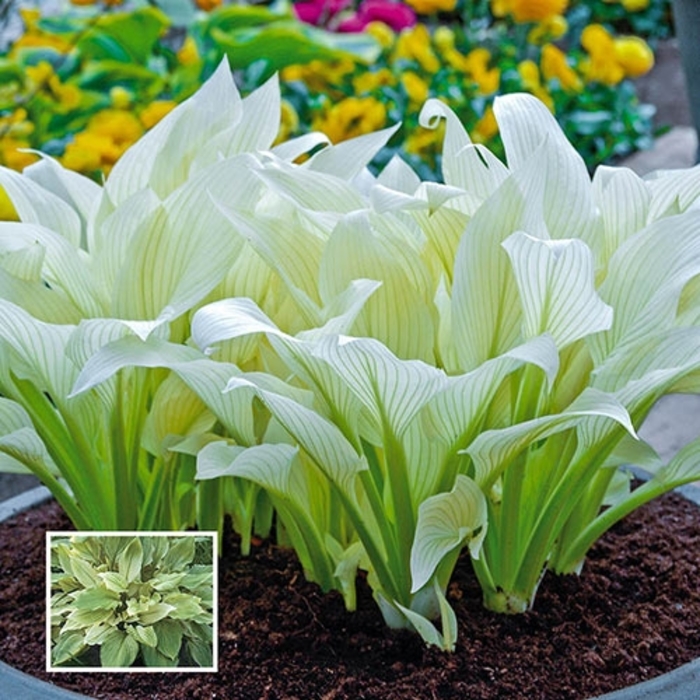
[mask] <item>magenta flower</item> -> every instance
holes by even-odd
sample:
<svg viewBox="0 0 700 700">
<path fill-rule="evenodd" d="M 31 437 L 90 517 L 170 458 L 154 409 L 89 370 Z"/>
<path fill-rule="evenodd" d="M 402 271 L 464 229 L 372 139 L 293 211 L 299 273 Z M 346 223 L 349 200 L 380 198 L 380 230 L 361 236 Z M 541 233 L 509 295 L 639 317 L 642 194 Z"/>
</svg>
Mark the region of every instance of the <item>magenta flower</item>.
<svg viewBox="0 0 700 700">
<path fill-rule="evenodd" d="M 362 32 L 368 24 L 374 21 L 382 22 L 395 31 L 414 26 L 416 22 L 416 16 L 413 10 L 403 3 L 390 0 L 364 0 L 355 14 L 340 22 L 336 30 L 342 32 Z"/>
<path fill-rule="evenodd" d="M 298 2 L 293 5 L 294 11 L 298 19 L 306 23 L 318 26 L 327 24 L 328 20 L 346 8 L 351 4 L 352 0 L 306 0 L 302 2 Z"/>
</svg>

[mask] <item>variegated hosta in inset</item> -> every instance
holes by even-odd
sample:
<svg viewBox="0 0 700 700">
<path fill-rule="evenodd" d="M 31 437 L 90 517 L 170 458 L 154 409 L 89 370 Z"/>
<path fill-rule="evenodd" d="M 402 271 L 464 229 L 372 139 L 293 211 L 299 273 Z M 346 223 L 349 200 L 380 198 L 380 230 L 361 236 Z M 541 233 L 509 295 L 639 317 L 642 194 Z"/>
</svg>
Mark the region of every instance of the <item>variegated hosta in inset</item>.
<svg viewBox="0 0 700 700">
<path fill-rule="evenodd" d="M 50 536 L 51 592 L 49 608 L 51 636 L 51 667 L 66 666 L 124 668 L 133 666 L 162 667 L 214 667 L 213 611 L 214 601 L 213 536 L 192 535 L 180 536 L 123 536 L 101 535 Z"/>
<path fill-rule="evenodd" d="M 422 182 L 404 162 L 395 159 L 375 178 L 365 167 L 392 129 L 330 147 L 320 135 L 272 147 L 279 105 L 274 81 L 242 101 L 223 66 L 209 84 L 130 150 L 101 189 L 46 160 L 21 175 L 2 171 L 0 178 L 23 222 L 0 225 L 0 450 L 5 468 L 27 467 L 49 484 L 77 524 L 132 527 L 180 526 L 195 520 L 213 529 L 229 511 L 247 543 L 253 521 L 269 525 L 272 504 L 308 575 L 327 589 L 338 588 L 352 609 L 357 568 L 364 569 L 387 622 L 415 628 L 428 642 L 452 648 L 457 625 L 444 593 L 459 552 L 467 546 L 489 607 L 514 613 L 529 607 L 544 571 L 578 571 L 588 549 L 607 527 L 649 498 L 700 477 L 699 442 L 665 466 L 635 432 L 657 399 L 667 392 L 698 390 L 700 361 L 700 168 L 641 179 L 627 169 L 600 168 L 593 179 L 544 106 L 529 95 L 502 96 L 495 105 L 507 162 L 472 143 L 453 113 L 437 101 L 427 102 L 420 118 L 430 128 L 446 120 L 442 184 Z M 620 465 L 635 463 L 652 473 L 651 481 L 632 492 Z"/>
</svg>

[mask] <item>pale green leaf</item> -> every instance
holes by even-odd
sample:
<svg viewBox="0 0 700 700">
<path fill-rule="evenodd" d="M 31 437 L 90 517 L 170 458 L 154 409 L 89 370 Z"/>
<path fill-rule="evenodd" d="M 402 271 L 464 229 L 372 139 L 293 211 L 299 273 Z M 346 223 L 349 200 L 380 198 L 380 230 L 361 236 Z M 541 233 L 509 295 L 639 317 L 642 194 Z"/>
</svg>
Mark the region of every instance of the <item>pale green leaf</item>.
<svg viewBox="0 0 700 700">
<path fill-rule="evenodd" d="M 479 425 L 478 421 L 484 418 L 491 402 L 505 377 L 526 363 L 539 367 L 543 370 L 551 387 L 559 367 L 559 358 L 556 347 L 549 336 L 545 335 L 535 338 L 492 360 L 487 361 L 471 372 L 458 376 L 449 377 L 445 387 L 429 402 L 424 413 L 426 433 L 430 436 L 437 436 L 451 446 L 455 445 L 459 439 L 469 435 L 475 436 Z"/>
<path fill-rule="evenodd" d="M 359 174 L 385 145 L 391 137 L 399 129 L 400 123 L 388 128 L 361 135 L 334 145 L 330 145 L 313 155 L 306 165 L 310 170 L 341 178 L 350 181 Z"/>
<path fill-rule="evenodd" d="M 453 488 L 449 493 L 438 494 L 423 501 L 418 508 L 418 517 L 410 561 L 412 581 L 412 592 L 416 592 L 428 583 L 444 556 L 467 541 L 471 556 L 478 558 L 480 548 L 486 534 L 487 521 L 487 504 L 483 493 L 473 480 L 463 475 L 458 475 Z"/>
<path fill-rule="evenodd" d="M 70 558 L 72 574 L 82 585 L 88 588 L 98 585 L 100 581 L 98 573 L 90 563 L 79 557 L 75 556 L 71 556 Z"/>
<path fill-rule="evenodd" d="M 158 640 L 157 651 L 171 659 L 177 659 L 179 654 L 182 641 L 183 631 L 182 624 L 178 621 L 166 619 L 157 622 L 154 626 Z"/>
<path fill-rule="evenodd" d="M 367 469 L 367 465 L 362 456 L 358 454 L 342 433 L 339 428 L 316 412 L 287 397 L 258 388 L 257 395 L 285 429 L 303 448 L 311 457 L 325 474 L 345 491 L 351 494 L 355 476 L 361 471 Z M 227 391 L 234 391 L 251 386 L 247 380 L 233 378 L 228 384 Z"/>
<path fill-rule="evenodd" d="M 138 619 L 141 624 L 146 626 L 151 625 L 168 616 L 174 610 L 173 606 L 163 603 L 156 603 L 148 606 L 146 610 L 142 611 L 137 614 Z"/>
<path fill-rule="evenodd" d="M 156 647 L 158 644 L 158 639 L 155 631 L 152 626 L 146 627 L 139 625 L 127 625 L 126 629 L 127 633 L 139 643 L 149 647 Z"/>
<path fill-rule="evenodd" d="M 501 429 L 489 430 L 482 433 L 464 450 L 473 460 L 475 472 L 475 481 L 487 491 L 496 479 L 508 466 L 517 455 L 529 445 L 564 430 L 576 428 L 582 433 L 581 438 L 587 446 L 592 444 L 613 425 L 617 424 L 625 428 L 631 436 L 637 436 L 627 410 L 615 397 L 592 388 L 588 388 L 563 412 L 538 418 Z"/>
<path fill-rule="evenodd" d="M 400 437 L 418 411 L 439 391 L 446 385 L 447 379 L 442 371 L 418 360 L 400 360 L 378 341 L 370 338 L 328 337 L 318 342 L 313 351 L 315 356 L 327 362 L 338 374 L 354 394 L 370 412 L 377 426 L 388 425 L 396 436 Z"/>
<path fill-rule="evenodd" d="M 141 578 L 141 570 L 143 559 L 143 549 L 139 537 L 134 537 L 118 556 L 117 559 L 118 572 L 130 583 L 135 582 L 140 582 Z"/>
<path fill-rule="evenodd" d="M 630 238 L 620 247 L 610 260 L 606 279 L 599 289 L 600 296 L 615 310 L 612 328 L 590 339 L 590 349 L 597 366 L 619 346 L 641 340 L 647 336 L 674 325 L 679 298 L 686 283 L 700 272 L 700 211 L 690 211 L 685 214 L 659 220 Z"/>
<path fill-rule="evenodd" d="M 212 645 L 196 639 L 189 639 L 187 643 L 187 648 L 193 660 L 197 666 L 204 668 L 209 668 L 213 666 L 213 649 Z"/>
<path fill-rule="evenodd" d="M 136 659 L 139 651 L 139 645 L 137 641 L 127 633 L 114 629 L 112 635 L 105 639 L 100 648 L 100 660 L 102 668 L 123 668 L 131 666 Z"/>
<path fill-rule="evenodd" d="M 72 659 L 82 652 L 88 642 L 85 641 L 85 635 L 83 631 L 75 631 L 67 633 L 61 634 L 51 652 L 51 661 L 53 665 L 60 665 Z"/>
<path fill-rule="evenodd" d="M 162 119 L 158 124 L 126 151 L 112 170 L 106 184 L 106 189 L 112 201 L 118 206 L 136 192 L 149 186 L 162 198 L 184 181 L 189 172 L 190 165 L 201 147 L 219 131 L 238 121 L 241 115 L 241 100 L 233 82 L 228 64 L 225 58 L 213 74 L 191 98 L 182 103 Z"/>
<path fill-rule="evenodd" d="M 80 246 L 81 238 L 81 223 L 80 218 L 73 208 L 60 198 L 31 179 L 5 167 L 0 167 L 0 184 L 4 189 L 12 202 L 22 222 L 26 224 L 34 224 L 48 228 L 56 232 L 65 238 L 67 242 L 76 247 Z"/>
<path fill-rule="evenodd" d="M 185 567 L 192 563 L 195 552 L 195 535 L 190 535 L 171 539 L 169 548 L 162 561 L 158 563 L 164 571 L 180 571 Z"/>
<path fill-rule="evenodd" d="M 102 587 L 93 587 L 97 584 L 93 583 L 92 587 L 78 592 L 75 598 L 75 605 L 77 610 L 96 610 L 100 609 L 109 610 L 113 610 L 121 602 L 118 594 Z"/>
<path fill-rule="evenodd" d="M 102 187 L 89 178 L 62 166 L 58 161 L 42 154 L 41 160 L 25 168 L 23 174 L 60 198 L 70 206 L 80 216 L 82 232 L 80 247 L 86 250 L 93 250 L 92 222 L 102 196 Z"/>
<path fill-rule="evenodd" d="M 523 310 L 523 336 L 527 339 L 546 333 L 552 336 L 558 348 L 561 349 L 581 338 L 610 328 L 613 320 L 613 309 L 601 300 L 594 287 L 593 255 L 587 245 L 579 240 L 539 240 L 521 232 L 516 232 L 502 243 L 511 260 Z"/>
<path fill-rule="evenodd" d="M 632 235 L 646 226 L 651 196 L 648 184 L 628 168 L 600 166 L 595 171 L 593 182 L 593 191 L 596 202 L 601 211 L 603 236 L 602 253 L 603 262 L 606 263 L 618 248 Z"/>
</svg>

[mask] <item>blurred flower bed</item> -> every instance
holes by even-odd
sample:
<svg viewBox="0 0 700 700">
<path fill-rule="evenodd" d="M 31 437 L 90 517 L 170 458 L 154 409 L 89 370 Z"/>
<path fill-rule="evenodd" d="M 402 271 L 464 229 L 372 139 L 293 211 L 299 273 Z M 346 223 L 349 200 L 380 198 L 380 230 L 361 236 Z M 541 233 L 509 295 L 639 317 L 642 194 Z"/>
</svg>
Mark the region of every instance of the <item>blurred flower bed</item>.
<svg viewBox="0 0 700 700">
<path fill-rule="evenodd" d="M 129 0 L 124 6 L 117 0 L 75 0 L 48 17 L 34 9 L 21 9 L 23 31 L 0 57 L 0 164 L 20 170 L 38 157 L 30 148 L 56 157 L 67 167 L 98 178 L 105 174 L 128 146 L 198 88 L 226 53 L 245 95 L 278 71 L 282 83 L 283 139 L 320 129 L 336 142 L 402 121 L 402 126 L 381 155 L 378 167 L 398 152 L 425 178 L 439 178 L 440 131 L 424 129 L 416 121 L 421 104 L 431 96 L 448 102 L 474 137 L 498 152 L 498 136 L 490 105 L 497 94 L 526 90 L 548 105 L 591 168 L 651 144 L 653 108 L 638 103 L 632 80 L 652 68 L 654 42 L 669 32 L 668 0 L 309 0 L 268 5 L 222 5 L 220 0 Z"/>
</svg>

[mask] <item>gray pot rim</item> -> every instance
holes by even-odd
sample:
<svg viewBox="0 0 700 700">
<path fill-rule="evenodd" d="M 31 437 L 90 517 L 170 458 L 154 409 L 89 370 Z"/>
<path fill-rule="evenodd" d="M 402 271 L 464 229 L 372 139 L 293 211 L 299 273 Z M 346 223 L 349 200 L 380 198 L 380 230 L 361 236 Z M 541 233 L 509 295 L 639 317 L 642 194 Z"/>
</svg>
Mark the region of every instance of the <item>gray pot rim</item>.
<svg viewBox="0 0 700 700">
<path fill-rule="evenodd" d="M 692 700 L 697 697 L 700 686 L 700 657 L 658 677 L 597 697 L 591 700 Z M 88 696 L 81 695 L 46 682 L 24 673 L 0 661 L 0 686 L 8 697 L 15 697 L 27 700 L 85 700 Z M 51 493 L 42 485 L 0 503 L 0 523 L 14 515 L 51 499 Z M 700 487 L 689 485 L 675 491 L 700 507 Z"/>
</svg>

